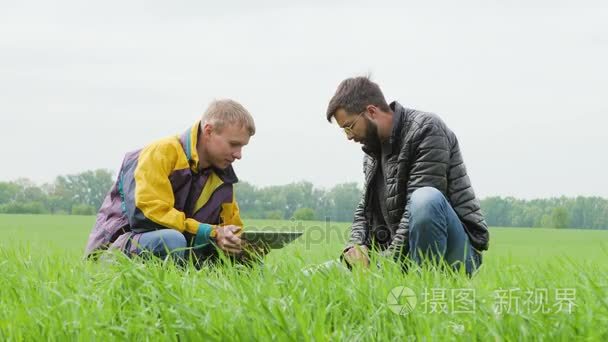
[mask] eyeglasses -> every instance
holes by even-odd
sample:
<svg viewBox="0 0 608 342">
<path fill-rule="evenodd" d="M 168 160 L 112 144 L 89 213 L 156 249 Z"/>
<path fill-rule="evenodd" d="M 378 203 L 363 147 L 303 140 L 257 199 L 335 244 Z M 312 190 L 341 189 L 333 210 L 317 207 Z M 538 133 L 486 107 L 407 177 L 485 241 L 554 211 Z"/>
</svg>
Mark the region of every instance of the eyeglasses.
<svg viewBox="0 0 608 342">
<path fill-rule="evenodd" d="M 358 115 L 356 119 L 348 126 L 343 127 L 343 129 L 346 135 L 349 136 L 353 135 L 353 129 L 357 122 L 363 114 L 367 112 L 367 110 L 365 110 L 358 114 Z"/>
</svg>

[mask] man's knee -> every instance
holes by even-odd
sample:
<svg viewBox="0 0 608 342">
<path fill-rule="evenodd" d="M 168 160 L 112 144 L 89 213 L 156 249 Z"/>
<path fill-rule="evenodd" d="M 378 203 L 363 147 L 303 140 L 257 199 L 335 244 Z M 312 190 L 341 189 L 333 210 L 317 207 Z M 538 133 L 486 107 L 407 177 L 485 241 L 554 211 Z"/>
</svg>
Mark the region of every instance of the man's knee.
<svg viewBox="0 0 608 342">
<path fill-rule="evenodd" d="M 445 197 L 440 191 L 432 187 L 423 187 L 414 191 L 411 198 L 410 209 L 410 217 L 418 224 L 424 224 L 429 222 L 439 214 L 440 214 L 445 202 Z"/>
<path fill-rule="evenodd" d="M 179 231 L 171 229 L 162 229 L 160 230 L 152 231 L 147 233 L 143 233 L 139 240 L 138 250 L 142 253 L 150 252 L 159 257 L 165 257 L 170 254 L 180 257 L 183 256 L 187 243 L 185 236 Z"/>
<path fill-rule="evenodd" d="M 180 232 L 176 230 L 170 229 L 164 229 L 162 235 L 160 236 L 162 247 L 171 252 L 178 250 L 184 250 L 187 246 L 187 242 L 185 236 Z"/>
</svg>

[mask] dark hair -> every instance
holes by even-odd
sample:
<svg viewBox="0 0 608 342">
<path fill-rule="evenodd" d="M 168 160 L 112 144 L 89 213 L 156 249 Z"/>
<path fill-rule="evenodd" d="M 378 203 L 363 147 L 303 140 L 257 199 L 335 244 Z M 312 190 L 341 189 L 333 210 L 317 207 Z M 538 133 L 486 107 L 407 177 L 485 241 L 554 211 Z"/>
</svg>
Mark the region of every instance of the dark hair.
<svg viewBox="0 0 608 342">
<path fill-rule="evenodd" d="M 339 109 L 344 109 L 347 113 L 352 114 L 360 113 L 365 110 L 366 106 L 373 105 L 384 111 L 389 111 L 390 109 L 379 86 L 367 77 L 356 77 L 343 80 L 338 87 L 334 95 L 331 99 L 328 106 L 326 115 L 329 122 Z"/>
</svg>

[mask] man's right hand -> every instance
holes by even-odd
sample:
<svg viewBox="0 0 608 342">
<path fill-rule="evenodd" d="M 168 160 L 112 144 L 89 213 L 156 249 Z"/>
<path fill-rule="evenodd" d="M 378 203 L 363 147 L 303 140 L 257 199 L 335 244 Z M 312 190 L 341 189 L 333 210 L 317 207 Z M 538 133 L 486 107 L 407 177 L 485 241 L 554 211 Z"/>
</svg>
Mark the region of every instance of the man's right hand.
<svg viewBox="0 0 608 342">
<path fill-rule="evenodd" d="M 242 251 L 242 242 L 241 238 L 236 234 L 241 231 L 241 227 L 230 225 L 226 226 L 217 226 L 216 228 L 217 234 L 215 238 L 215 242 L 218 247 L 224 251 L 228 253 L 235 254 L 240 254 Z"/>
<path fill-rule="evenodd" d="M 344 258 L 347 263 L 352 266 L 358 265 L 363 267 L 368 268 L 370 263 L 368 253 L 368 247 L 361 245 L 355 245 L 348 249 L 344 254 Z"/>
</svg>

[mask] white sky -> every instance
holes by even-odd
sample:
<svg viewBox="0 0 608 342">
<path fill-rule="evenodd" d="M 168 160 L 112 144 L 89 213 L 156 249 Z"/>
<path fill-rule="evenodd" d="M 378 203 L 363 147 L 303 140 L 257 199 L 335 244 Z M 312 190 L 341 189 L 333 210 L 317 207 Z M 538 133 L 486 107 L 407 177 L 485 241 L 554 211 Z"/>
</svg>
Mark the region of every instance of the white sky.
<svg viewBox="0 0 608 342">
<path fill-rule="evenodd" d="M 325 120 L 326 105 L 342 78 L 371 73 L 389 100 L 399 100 L 404 106 L 438 113 L 457 134 L 473 184 L 478 196 L 505 195 L 527 198 L 561 195 L 608 195 L 606 126 L 608 122 L 608 4 L 604 1 L 425 1 L 426 7 L 418 7 L 416 2 L 309 1 L 287 8 L 284 1 L 227 2 L 221 7 L 202 1 L 29 1 L 0 0 L 0 154 L 3 158 L 0 180 L 28 177 L 38 182 L 51 181 L 55 176 L 98 168 L 117 169 L 124 153 L 164 136 L 180 133 L 194 122 L 212 99 L 230 97 L 244 104 L 253 114 L 259 130 L 235 167 L 240 178 L 261 186 L 307 180 L 323 188 L 347 181 L 362 182 L 361 149 Z"/>
</svg>

